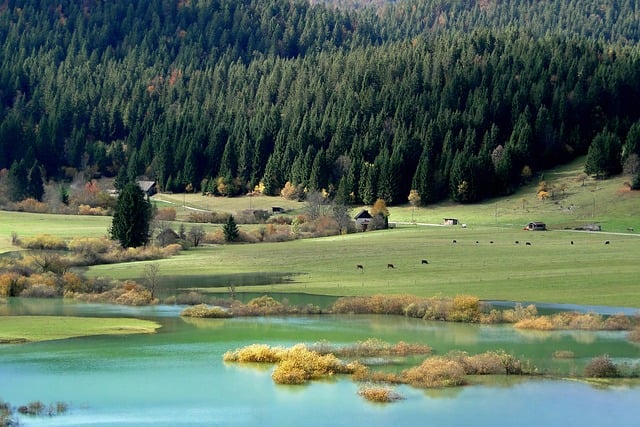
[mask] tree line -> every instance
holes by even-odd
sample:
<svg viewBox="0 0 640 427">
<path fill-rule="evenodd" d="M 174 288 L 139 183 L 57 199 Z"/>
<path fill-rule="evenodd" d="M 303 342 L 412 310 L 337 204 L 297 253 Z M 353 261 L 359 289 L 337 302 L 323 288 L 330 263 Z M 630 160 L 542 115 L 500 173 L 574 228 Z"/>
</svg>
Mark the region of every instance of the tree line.
<svg viewBox="0 0 640 427">
<path fill-rule="evenodd" d="M 277 194 L 288 184 L 297 188 L 326 191 L 343 202 L 371 204 L 380 198 L 388 204 L 404 203 L 413 189 L 423 205 L 447 198 L 468 203 L 511 192 L 542 170 L 588 153 L 587 172 L 603 176 L 619 173 L 625 162 L 636 162 L 640 151 L 640 56 L 636 1 L 584 2 L 561 0 L 537 2 L 411 0 L 391 3 L 347 1 L 322 2 L 243 0 L 155 0 L 126 2 L 6 1 L 0 8 L 0 167 L 9 178 L 8 199 L 42 198 L 40 181 L 69 179 L 80 170 L 91 176 L 119 176 L 121 183 L 142 176 L 156 180 L 163 191 L 194 191 L 229 196 L 251 192 L 257 185 L 265 194 Z"/>
</svg>

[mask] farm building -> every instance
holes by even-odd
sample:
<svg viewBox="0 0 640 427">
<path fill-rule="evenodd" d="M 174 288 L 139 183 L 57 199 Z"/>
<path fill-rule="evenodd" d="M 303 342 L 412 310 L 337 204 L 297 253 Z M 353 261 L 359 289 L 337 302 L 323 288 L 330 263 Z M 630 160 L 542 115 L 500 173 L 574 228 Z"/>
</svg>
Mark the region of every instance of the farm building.
<svg viewBox="0 0 640 427">
<path fill-rule="evenodd" d="M 524 229 L 530 231 L 542 231 L 546 230 L 546 224 L 542 222 L 531 222 L 526 225 Z"/>
<path fill-rule="evenodd" d="M 455 218 L 444 218 L 443 225 L 457 225 L 459 221 Z"/>
<path fill-rule="evenodd" d="M 138 181 L 138 184 L 147 197 L 150 197 L 157 193 L 157 185 L 155 181 Z"/>
<path fill-rule="evenodd" d="M 357 213 L 354 217 L 354 219 L 359 227 L 360 228 L 365 232 L 367 228 L 372 219 L 372 217 L 370 213 L 365 209 L 363 209 Z"/>
</svg>

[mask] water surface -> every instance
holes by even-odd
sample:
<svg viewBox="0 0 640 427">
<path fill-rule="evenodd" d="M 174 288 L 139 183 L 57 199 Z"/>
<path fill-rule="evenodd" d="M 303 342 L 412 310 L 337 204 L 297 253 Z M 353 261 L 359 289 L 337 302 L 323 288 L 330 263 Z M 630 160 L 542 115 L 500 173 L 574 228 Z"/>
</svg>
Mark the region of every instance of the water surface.
<svg viewBox="0 0 640 427">
<path fill-rule="evenodd" d="M 522 332 L 505 325 L 495 326 L 453 324 L 390 316 L 313 316 L 282 318 L 183 319 L 178 316 L 181 307 L 163 306 L 137 308 L 47 300 L 14 300 L 0 307 L 0 314 L 44 314 L 98 316 L 132 316 L 154 320 L 164 325 L 157 334 L 145 335 L 91 337 L 0 347 L 0 398 L 16 405 L 38 400 L 48 404 L 62 401 L 70 404 L 70 412 L 56 417 L 20 418 L 23 426 L 136 426 L 143 425 L 166 426 L 212 425 L 231 426 L 320 426 L 331 425 L 346 426 L 431 425 L 435 426 L 488 425 L 550 426 L 635 425 L 640 414 L 640 386 L 600 388 L 577 381 L 522 377 L 493 377 L 476 385 L 444 390 L 424 390 L 403 386 L 394 388 L 405 399 L 391 404 L 372 404 L 357 395 L 359 385 L 344 377 L 298 386 L 278 386 L 270 378 L 272 366 L 254 367 L 222 363 L 222 356 L 227 351 L 254 343 L 289 346 L 300 342 L 311 343 L 325 340 L 336 344 L 353 342 L 373 337 L 392 343 L 400 340 L 430 345 L 440 354 L 454 349 L 472 353 L 500 349 L 530 360 L 543 372 L 563 373 L 580 372 L 592 357 L 606 353 L 620 363 L 638 364 L 640 349 L 626 341 L 624 332 Z M 573 351 L 576 357 L 570 360 L 554 360 L 549 356 L 558 349 Z M 391 369 L 403 369 L 402 364 Z"/>
</svg>

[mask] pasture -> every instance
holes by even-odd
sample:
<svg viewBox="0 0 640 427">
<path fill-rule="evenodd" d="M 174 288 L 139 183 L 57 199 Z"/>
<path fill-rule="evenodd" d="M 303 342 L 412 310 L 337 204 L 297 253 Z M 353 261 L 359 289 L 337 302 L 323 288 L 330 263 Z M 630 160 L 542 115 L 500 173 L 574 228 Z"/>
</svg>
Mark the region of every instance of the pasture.
<svg viewBox="0 0 640 427">
<path fill-rule="evenodd" d="M 498 300 L 640 307 L 640 264 L 637 257 L 640 252 L 640 238 L 634 235 L 610 235 L 599 232 L 579 232 L 564 230 L 532 232 L 511 228 L 483 226 L 471 227 L 405 226 L 390 230 L 278 243 L 220 245 L 190 250 L 170 259 L 154 261 L 160 267 L 161 294 L 172 295 L 178 290 L 194 289 L 201 292 L 228 293 L 231 285 L 238 292 L 273 292 L 330 295 L 413 294 L 423 296 L 471 294 L 487 300 Z M 121 278 L 143 278 L 145 261 L 126 265 L 106 265 L 90 267 L 88 275 Z"/>
<path fill-rule="evenodd" d="M 461 205 L 448 202 L 417 208 L 406 205 L 390 207 L 390 222 L 396 223 L 396 229 L 278 243 L 240 244 L 201 247 L 186 251 L 170 259 L 155 261 L 160 269 L 160 294 L 167 296 L 189 289 L 213 293 L 229 293 L 231 286 L 238 292 L 274 292 L 331 295 L 412 294 L 423 296 L 470 294 L 489 300 L 500 300 L 640 307 L 640 191 L 630 191 L 624 183 L 631 178 L 622 176 L 600 181 L 582 175 L 583 164 L 580 160 L 545 173 L 513 195 L 474 205 Z M 32 214 L 0 211 L 0 253 L 15 250 L 10 235 L 15 232 L 21 237 L 49 234 L 65 238 L 106 235 L 111 217 L 99 217 Z M 175 206 L 179 218 L 184 219 L 195 209 L 237 214 L 249 208 L 269 210 L 274 206 L 283 207 L 291 215 L 304 212 L 305 203 L 264 196 L 228 198 L 208 197 L 197 194 L 159 194 L 153 198 L 160 206 Z M 95 266 L 87 270 L 87 275 L 142 280 L 145 262 Z M 554 198 L 541 200 L 536 197 L 538 183 L 543 177 L 554 193 Z M 545 221 L 550 231 L 522 231 L 523 226 L 530 221 Z M 578 232 L 572 229 L 587 224 L 599 224 L 602 232 Z M 456 218 L 467 226 L 439 226 L 445 217 Z M 240 229 L 252 231 L 258 225 L 240 225 Z M 209 224 L 205 227 L 209 232 L 221 226 Z M 362 207 L 353 207 L 353 214 Z"/>
</svg>

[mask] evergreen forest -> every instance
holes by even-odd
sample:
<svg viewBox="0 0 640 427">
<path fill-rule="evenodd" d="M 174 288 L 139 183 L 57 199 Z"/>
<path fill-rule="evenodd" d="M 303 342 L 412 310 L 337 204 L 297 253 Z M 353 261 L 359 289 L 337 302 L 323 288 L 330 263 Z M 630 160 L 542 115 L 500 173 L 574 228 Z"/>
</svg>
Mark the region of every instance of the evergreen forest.
<svg viewBox="0 0 640 427">
<path fill-rule="evenodd" d="M 621 173 L 624 167 L 639 170 L 640 138 L 640 0 L 393 0 L 115 0 L 3 0 L 0 5 L 0 167 L 10 183 L 9 199 L 42 198 L 41 182 L 70 180 L 80 170 L 91 176 L 155 179 L 162 191 L 194 191 L 226 196 L 244 194 L 258 187 L 266 194 L 277 195 L 284 186 L 325 191 L 345 203 L 406 203 L 411 190 L 416 190 L 423 205 L 447 199 L 468 203 L 512 193 L 518 186 L 556 165 L 587 154 L 586 173 L 604 177 Z"/>
</svg>

